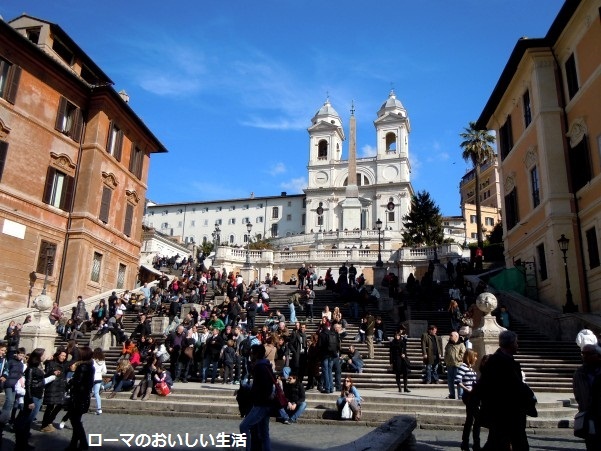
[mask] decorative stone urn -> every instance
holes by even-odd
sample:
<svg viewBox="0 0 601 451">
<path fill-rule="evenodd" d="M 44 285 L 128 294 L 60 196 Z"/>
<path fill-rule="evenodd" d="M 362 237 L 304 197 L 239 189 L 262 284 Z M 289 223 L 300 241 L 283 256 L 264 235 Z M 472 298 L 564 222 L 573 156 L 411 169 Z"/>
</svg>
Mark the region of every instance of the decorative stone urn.
<svg viewBox="0 0 601 451">
<path fill-rule="evenodd" d="M 20 346 L 24 347 L 28 353 L 37 348 L 45 348 L 47 356 L 51 356 L 55 350 L 55 341 L 57 337 L 56 328 L 50 323 L 49 316 L 50 311 L 53 305 L 53 300 L 47 295 L 39 295 L 33 300 L 33 305 L 38 311 L 33 313 L 31 322 L 24 324 L 21 331 Z"/>
<path fill-rule="evenodd" d="M 500 333 L 506 329 L 497 323 L 496 318 L 490 313 L 497 308 L 498 303 L 496 298 L 492 293 L 484 292 L 479 295 L 476 300 L 477 307 L 484 313 L 484 317 L 482 318 L 481 327 L 474 329 L 471 338 L 473 348 L 478 354 L 478 359 L 476 367 L 479 371 L 479 362 L 484 355 L 494 353 L 498 348 L 498 338 Z"/>
</svg>

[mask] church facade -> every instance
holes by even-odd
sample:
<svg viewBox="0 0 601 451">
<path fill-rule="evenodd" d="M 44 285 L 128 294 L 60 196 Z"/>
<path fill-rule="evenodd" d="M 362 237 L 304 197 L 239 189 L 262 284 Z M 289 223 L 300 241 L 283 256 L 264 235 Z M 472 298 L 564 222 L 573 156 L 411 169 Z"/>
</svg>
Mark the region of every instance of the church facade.
<svg viewBox="0 0 601 451">
<path fill-rule="evenodd" d="M 348 139 L 341 118 L 328 99 L 315 113 L 308 128 L 309 139 L 308 184 L 303 194 L 288 194 L 284 192 L 278 195 L 198 202 L 161 204 L 147 203 L 144 225 L 188 244 L 192 254 L 200 243 L 211 242 L 216 246 L 211 263 L 231 271 L 241 270 L 249 259 L 254 276 L 262 279 L 270 274 L 286 282 L 302 263 L 312 264 L 318 275 L 323 275 L 328 267 L 337 267 L 344 263 L 352 264 L 372 282 L 376 276 L 373 269 L 377 262 L 383 261 L 383 270 L 395 271 L 403 279 L 431 257 L 426 251 L 410 254 L 402 250 L 403 217 L 410 211 L 413 189 L 410 179 L 409 145 L 410 123 L 406 110 L 392 90 L 377 112 L 374 122 L 376 155 L 357 159 L 355 113 L 351 110 Z M 249 240 L 270 239 L 273 249 L 248 251 L 247 246 Z M 348 141 L 347 159 L 342 158 L 344 141 Z M 460 247 L 454 251 L 459 256 Z"/>
<path fill-rule="evenodd" d="M 409 212 L 413 190 L 410 180 L 409 145 L 410 122 L 407 112 L 394 93 L 390 92 L 389 96 L 378 111 L 374 123 L 376 134 L 376 156 L 357 159 L 354 111 L 349 130 L 348 159 L 342 160 L 343 145 L 346 138 L 341 118 L 328 99 L 312 118 L 308 129 L 309 142 L 308 185 L 303 194 L 288 195 L 284 193 L 272 196 L 198 202 L 160 204 L 148 203 L 144 219 L 146 225 L 168 235 L 181 238 L 182 242 L 199 243 L 210 241 L 233 247 L 246 245 L 249 235 L 253 239 L 272 238 L 278 248 L 306 249 L 320 245 L 363 248 L 377 243 L 377 235 L 373 233 L 379 218 L 389 248 L 401 246 L 402 217 Z M 249 221 L 253 225 L 249 233 L 246 225 Z M 342 232 L 352 232 L 345 238 L 341 236 Z"/>
</svg>

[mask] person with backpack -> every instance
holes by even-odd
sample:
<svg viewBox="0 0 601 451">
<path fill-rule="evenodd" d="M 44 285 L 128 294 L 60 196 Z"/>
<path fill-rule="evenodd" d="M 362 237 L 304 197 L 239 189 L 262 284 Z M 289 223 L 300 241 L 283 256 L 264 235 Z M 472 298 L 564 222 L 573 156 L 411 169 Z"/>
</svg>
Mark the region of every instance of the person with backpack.
<svg viewBox="0 0 601 451">
<path fill-rule="evenodd" d="M 322 393 L 333 393 L 333 370 L 334 362 L 338 357 L 340 349 L 340 339 L 338 334 L 331 330 L 330 323 L 326 321 L 322 331 L 319 336 L 319 348 L 321 353 L 322 369 Z"/>
</svg>

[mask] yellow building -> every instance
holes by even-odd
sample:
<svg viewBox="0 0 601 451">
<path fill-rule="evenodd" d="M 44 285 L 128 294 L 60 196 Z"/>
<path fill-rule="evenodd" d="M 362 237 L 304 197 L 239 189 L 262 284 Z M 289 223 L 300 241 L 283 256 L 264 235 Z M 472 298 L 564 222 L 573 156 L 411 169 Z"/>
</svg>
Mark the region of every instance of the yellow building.
<svg viewBox="0 0 601 451">
<path fill-rule="evenodd" d="M 601 267 L 599 253 L 599 235 L 601 228 L 601 73 L 601 23 L 600 16 L 601 0 L 566 0 L 545 37 L 533 39 L 521 38 L 517 43 L 478 121 L 478 127 L 496 131 L 498 139 L 506 265 L 510 266 L 520 262 L 535 262 L 538 297 L 543 303 L 571 311 L 570 293 L 581 311 L 599 311 L 601 307 Z M 569 240 L 566 256 L 566 266 L 558 241 L 563 236 Z"/>
</svg>

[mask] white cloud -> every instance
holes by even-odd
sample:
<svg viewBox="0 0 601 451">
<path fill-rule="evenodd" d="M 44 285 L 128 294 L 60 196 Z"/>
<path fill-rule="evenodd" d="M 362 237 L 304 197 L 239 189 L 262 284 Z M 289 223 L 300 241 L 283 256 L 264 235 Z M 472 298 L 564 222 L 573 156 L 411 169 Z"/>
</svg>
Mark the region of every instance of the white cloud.
<svg viewBox="0 0 601 451">
<path fill-rule="evenodd" d="M 377 148 L 374 146 L 369 145 L 365 145 L 361 148 L 360 157 L 371 157 L 376 156 L 377 152 Z"/>
<path fill-rule="evenodd" d="M 286 172 L 286 167 L 284 163 L 280 162 L 278 162 L 269 168 L 266 172 L 272 176 L 275 176 Z"/>
<path fill-rule="evenodd" d="M 420 170 L 422 165 L 421 161 L 415 153 L 409 153 L 409 159 L 411 170 L 411 180 L 414 181 L 419 178 Z"/>
<path fill-rule="evenodd" d="M 285 189 L 292 194 L 298 194 L 302 193 L 303 189 L 307 187 L 307 181 L 306 177 L 300 177 L 298 178 L 294 178 L 287 182 L 283 182 L 279 185 Z"/>
</svg>

